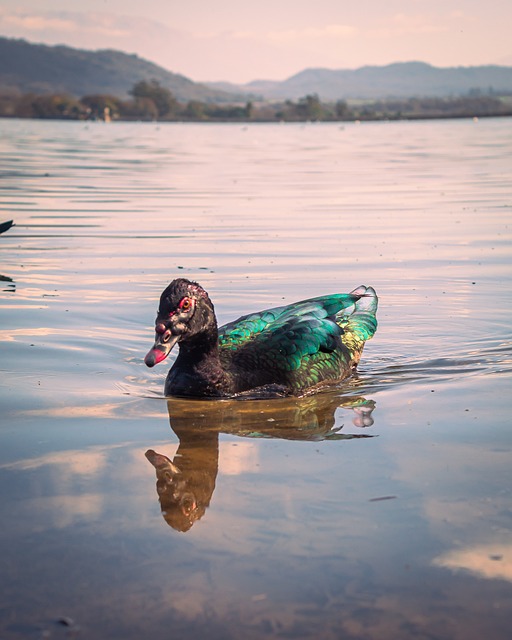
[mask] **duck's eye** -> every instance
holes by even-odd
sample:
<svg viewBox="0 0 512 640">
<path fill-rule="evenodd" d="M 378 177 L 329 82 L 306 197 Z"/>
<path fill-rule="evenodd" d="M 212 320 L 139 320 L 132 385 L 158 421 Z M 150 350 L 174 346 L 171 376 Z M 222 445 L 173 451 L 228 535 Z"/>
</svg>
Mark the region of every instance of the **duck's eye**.
<svg viewBox="0 0 512 640">
<path fill-rule="evenodd" d="M 192 302 L 191 298 L 187 297 L 185 297 L 180 301 L 179 305 L 179 309 L 182 311 L 189 311 L 192 306 Z"/>
</svg>

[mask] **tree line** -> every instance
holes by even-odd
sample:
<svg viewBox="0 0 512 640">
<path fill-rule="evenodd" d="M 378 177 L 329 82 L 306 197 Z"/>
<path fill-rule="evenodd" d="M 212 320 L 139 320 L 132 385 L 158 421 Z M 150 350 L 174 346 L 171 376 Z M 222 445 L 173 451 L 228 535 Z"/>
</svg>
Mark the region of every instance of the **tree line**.
<svg viewBox="0 0 512 640">
<path fill-rule="evenodd" d="M 222 105 L 194 100 L 183 103 L 179 102 L 170 91 L 155 80 L 144 80 L 135 84 L 129 93 L 131 98 L 124 100 L 112 95 L 101 94 L 84 96 L 80 99 L 61 94 L 47 95 L 25 94 L 20 96 L 11 94 L 0 95 L 0 117 L 39 118 L 81 120 L 207 121 L 252 121 L 267 122 L 340 121 L 497 116 L 512 115 L 512 96 L 503 97 L 475 94 L 471 93 L 466 96 L 449 98 L 418 98 L 349 102 L 342 100 L 335 102 L 322 102 L 317 95 L 308 95 L 295 101 L 291 100 L 280 102 L 258 102 L 248 101 L 244 104 Z"/>
</svg>

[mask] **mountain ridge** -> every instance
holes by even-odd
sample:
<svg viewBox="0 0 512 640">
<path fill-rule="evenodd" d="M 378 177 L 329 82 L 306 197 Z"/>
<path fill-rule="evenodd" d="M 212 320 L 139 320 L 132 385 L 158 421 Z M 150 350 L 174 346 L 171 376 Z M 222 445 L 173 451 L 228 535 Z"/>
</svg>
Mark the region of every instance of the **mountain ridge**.
<svg viewBox="0 0 512 640">
<path fill-rule="evenodd" d="M 231 91 L 257 93 L 266 99 L 296 99 L 311 93 L 324 100 L 355 99 L 375 99 L 421 97 L 444 97 L 465 95 L 476 92 L 512 94 L 512 67 L 497 65 L 446 67 L 437 67 L 421 61 L 393 62 L 385 66 L 367 65 L 354 69 L 307 68 L 280 82 L 274 81 L 260 80 L 241 85 L 226 83 L 204 83 L 213 88 L 222 86 Z"/>
<path fill-rule="evenodd" d="M 221 91 L 196 83 L 182 75 L 167 70 L 134 54 L 130 54 L 112 49 L 105 49 L 94 51 L 73 48 L 65 45 L 52 46 L 32 43 L 25 40 L 0 37 L 0 87 L 5 91 L 42 94 L 63 93 L 78 97 L 95 94 L 110 94 L 120 98 L 127 98 L 133 85 L 142 80 L 154 79 L 174 94 L 177 99 L 182 101 L 197 100 L 208 102 L 232 102 L 235 97 Z"/>
<path fill-rule="evenodd" d="M 259 79 L 242 85 L 226 82 L 195 82 L 180 74 L 172 72 L 138 56 L 111 49 L 93 51 L 61 45 L 53 46 L 31 43 L 25 40 L 0 37 L 0 90 L 5 93 L 34 93 L 39 94 L 62 93 L 77 97 L 95 94 L 108 94 L 126 99 L 134 84 L 142 80 L 155 80 L 171 91 L 179 102 L 197 101 L 213 103 L 230 103 L 261 100 L 277 101 L 298 99 L 308 95 L 315 95 L 325 101 L 356 99 L 366 100 L 421 97 L 450 97 L 468 95 L 512 95 L 512 66 L 492 65 L 440 68 L 421 61 L 397 62 L 385 66 L 367 65 L 354 69 L 307 68 L 282 81 Z"/>
</svg>

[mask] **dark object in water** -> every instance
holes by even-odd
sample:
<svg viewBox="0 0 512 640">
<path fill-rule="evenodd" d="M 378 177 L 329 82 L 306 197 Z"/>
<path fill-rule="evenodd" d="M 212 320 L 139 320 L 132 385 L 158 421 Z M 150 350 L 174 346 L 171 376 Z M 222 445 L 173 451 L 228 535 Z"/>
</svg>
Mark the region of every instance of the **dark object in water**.
<svg viewBox="0 0 512 640">
<path fill-rule="evenodd" d="M 0 233 L 3 233 L 9 230 L 13 225 L 13 220 L 11 220 L 1 223 L 0 224 Z"/>
<path fill-rule="evenodd" d="M 155 344 L 145 357 L 146 366 L 151 367 L 165 359 L 175 344 L 179 343 L 179 354 L 166 379 L 165 395 L 189 397 L 241 397 L 301 396 L 322 386 L 340 381 L 350 375 L 359 362 L 365 342 L 374 335 L 377 327 L 376 313 L 378 304 L 377 295 L 372 287 L 361 286 L 346 294 L 334 294 L 322 296 L 244 316 L 235 321 L 218 328 L 213 305 L 206 291 L 197 283 L 180 278 L 173 281 L 162 293 L 156 320 Z"/>
</svg>

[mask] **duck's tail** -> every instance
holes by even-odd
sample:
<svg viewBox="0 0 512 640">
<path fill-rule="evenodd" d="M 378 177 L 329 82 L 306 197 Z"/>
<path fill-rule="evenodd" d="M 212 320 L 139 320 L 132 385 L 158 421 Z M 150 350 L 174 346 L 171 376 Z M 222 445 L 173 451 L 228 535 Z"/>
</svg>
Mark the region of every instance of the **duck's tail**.
<svg viewBox="0 0 512 640">
<path fill-rule="evenodd" d="M 352 355 L 354 363 L 357 364 L 361 356 L 365 342 L 374 336 L 377 328 L 377 323 L 376 314 L 378 306 L 378 298 L 375 291 L 372 287 L 368 287 L 361 285 L 351 292 L 352 295 L 356 295 L 360 297 L 351 308 L 343 310 L 336 318 L 338 324 L 344 331 L 342 338 L 343 343 L 348 347 Z"/>
</svg>

